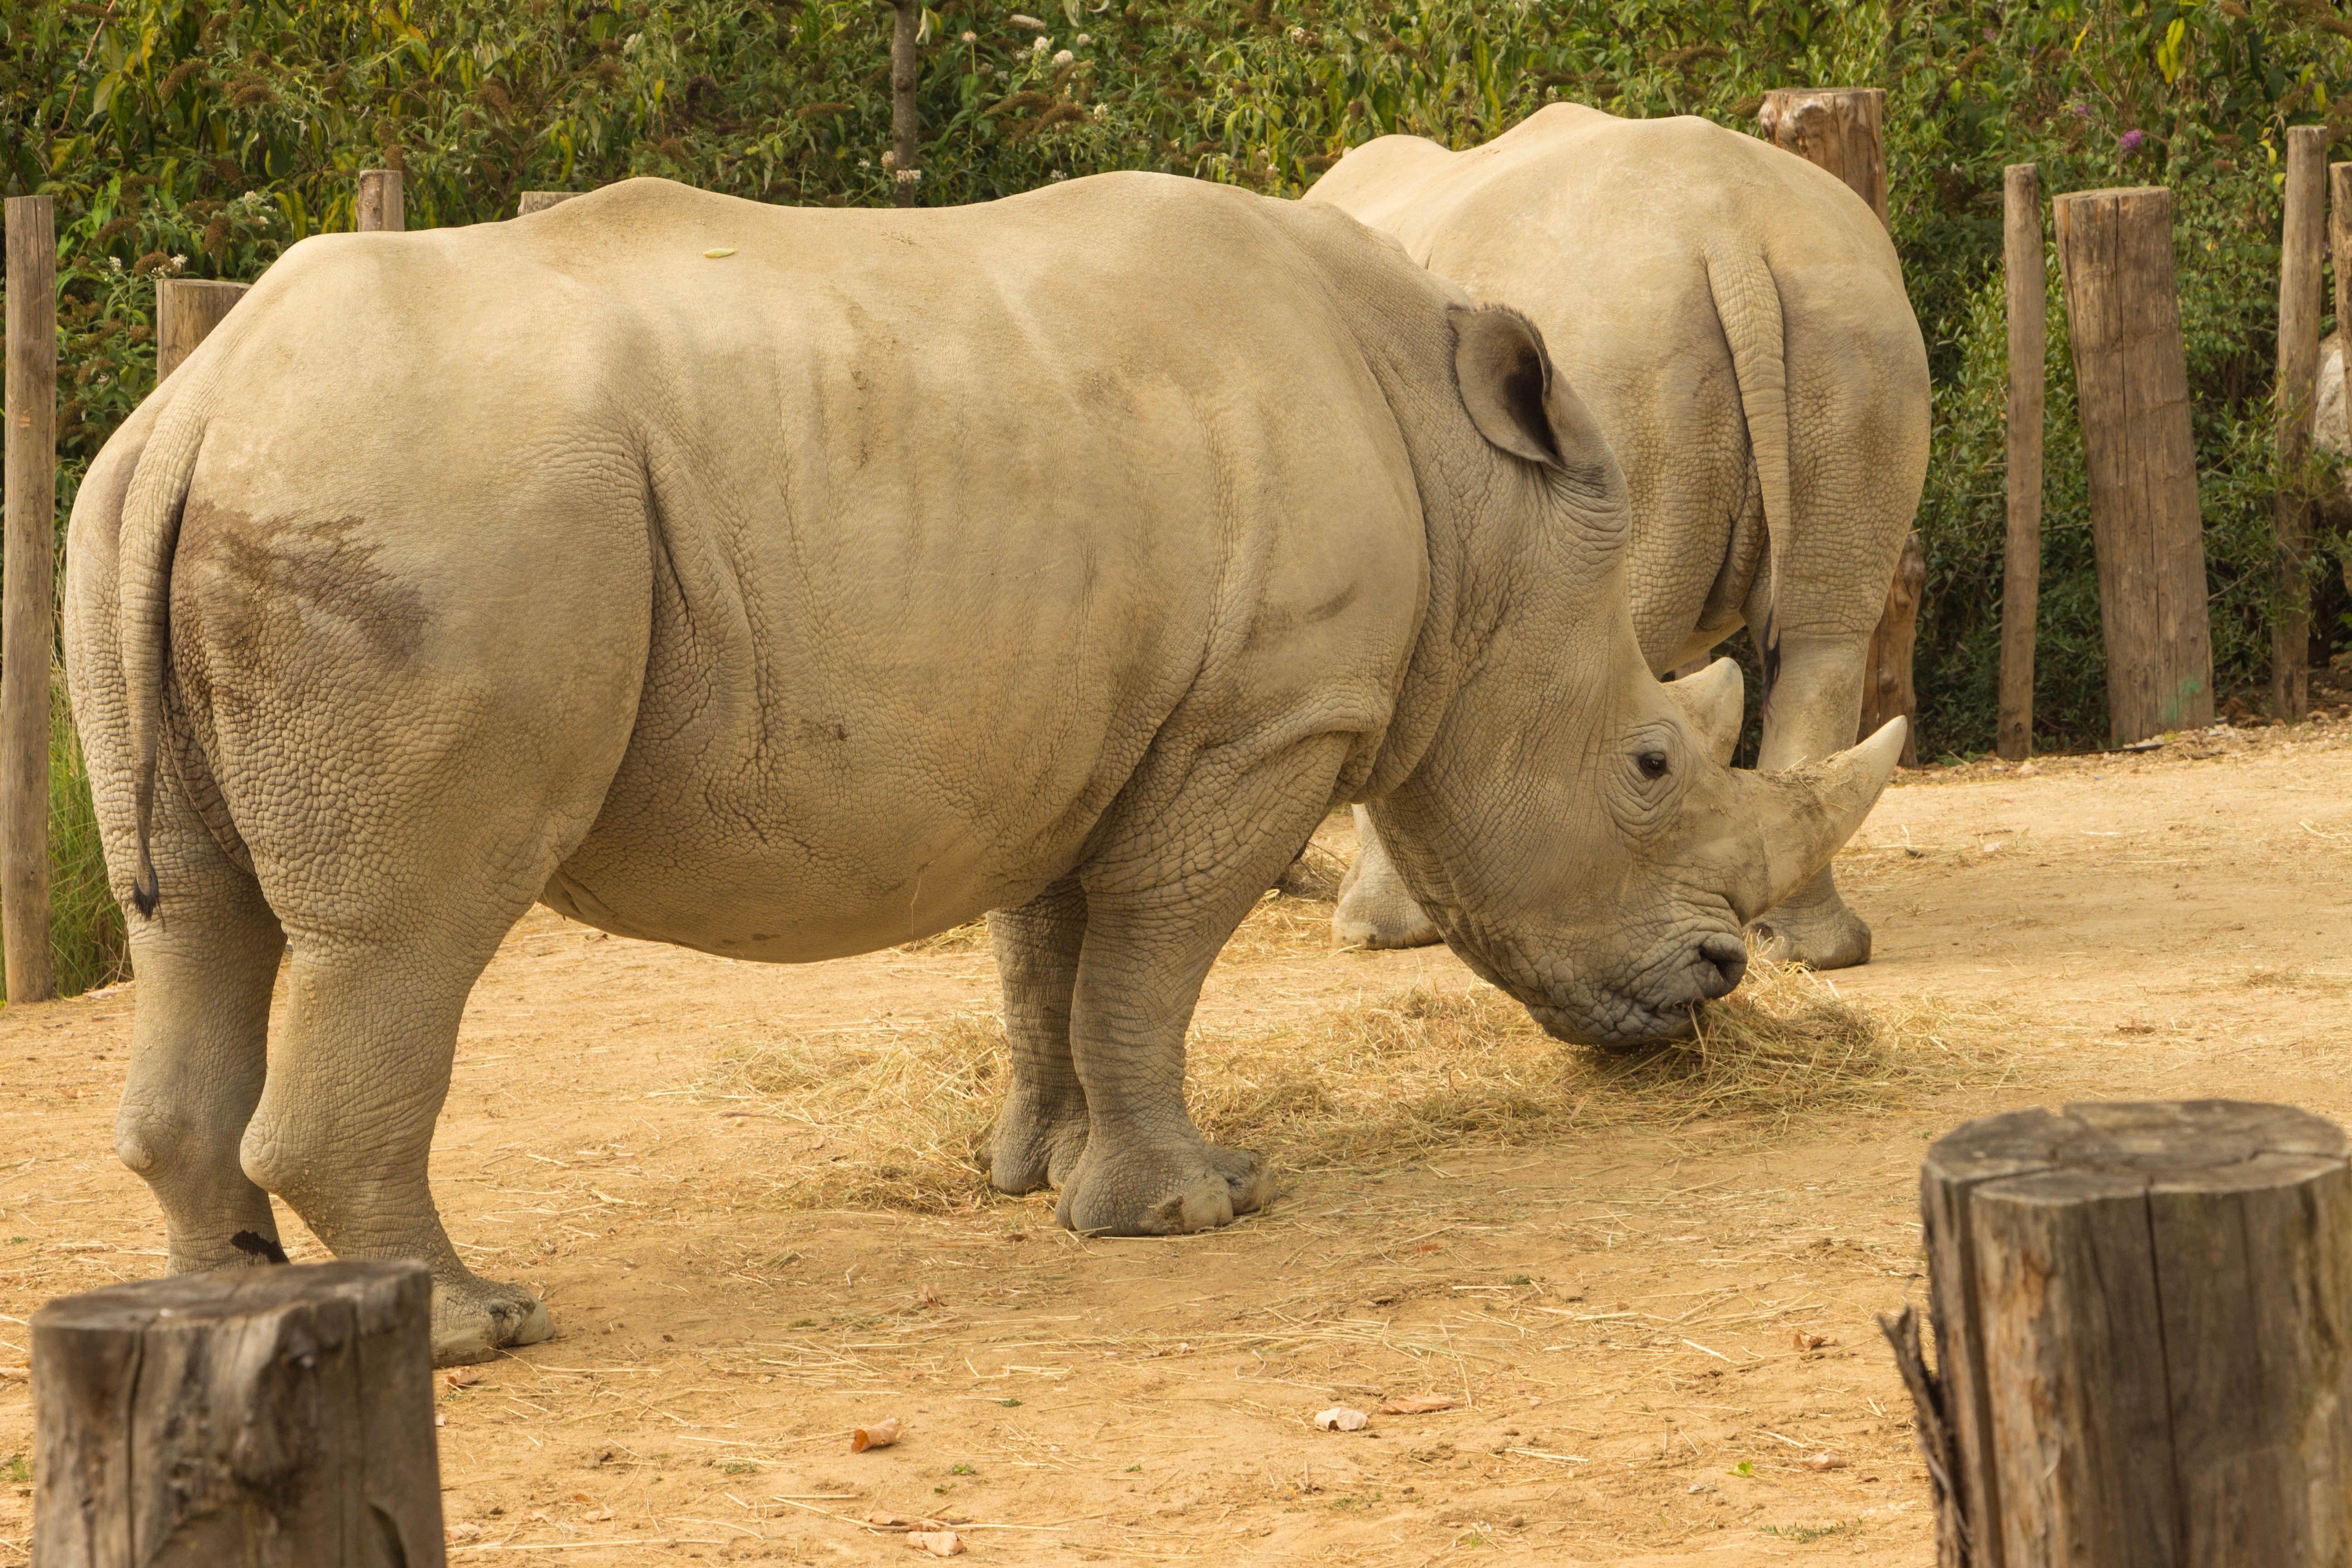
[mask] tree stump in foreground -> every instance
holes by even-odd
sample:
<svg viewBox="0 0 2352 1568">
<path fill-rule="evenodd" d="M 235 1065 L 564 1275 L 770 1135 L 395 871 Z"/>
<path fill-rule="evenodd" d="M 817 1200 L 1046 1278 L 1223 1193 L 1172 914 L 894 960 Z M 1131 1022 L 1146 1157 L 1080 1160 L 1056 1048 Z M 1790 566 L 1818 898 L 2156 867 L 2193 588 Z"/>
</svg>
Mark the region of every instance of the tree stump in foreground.
<svg viewBox="0 0 2352 1568">
<path fill-rule="evenodd" d="M 219 1271 L 114 1286 L 48 1303 L 31 1321 L 37 1468 L 32 1563 L 43 1568 L 443 1568 L 446 1559 L 434 1421 L 429 1270 L 414 1263 L 343 1262 Z"/>
<path fill-rule="evenodd" d="M 2336 1124 L 2287 1106 L 2211 1101 L 2070 1105 L 2058 1113 L 2038 1109 L 1971 1121 L 1933 1144 L 1922 1171 L 1922 1195 L 1941 1385 L 1927 1384 L 1920 1424 L 1932 1470 L 1934 1427 L 1944 1426 L 1959 1529 L 1941 1531 L 1972 1568 L 2310 1568 L 2352 1561 L 2352 1145 Z"/>
</svg>

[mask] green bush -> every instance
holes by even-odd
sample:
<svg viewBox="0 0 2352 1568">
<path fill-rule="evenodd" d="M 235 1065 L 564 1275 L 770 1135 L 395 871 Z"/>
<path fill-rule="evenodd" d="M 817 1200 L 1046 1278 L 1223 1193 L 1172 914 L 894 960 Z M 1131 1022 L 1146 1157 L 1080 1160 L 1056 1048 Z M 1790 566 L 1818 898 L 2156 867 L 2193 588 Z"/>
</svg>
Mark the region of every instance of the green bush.
<svg viewBox="0 0 2352 1568">
<path fill-rule="evenodd" d="M 1936 453 L 1919 517 L 1931 567 L 1917 652 L 1925 751 L 1973 752 L 1990 743 L 1999 637 L 2004 353 L 1999 291 L 2001 166 L 2038 163 L 2045 193 L 2138 182 L 2171 184 L 2211 584 L 2218 691 L 2242 705 L 2267 682 L 2271 411 L 2283 130 L 2292 122 L 2352 126 L 2352 27 L 2323 0 L 1597 0 L 1572 5 L 1485 0 L 1055 0 L 1031 17 L 971 0 L 928 11 L 920 91 L 927 202 L 972 202 L 1107 168 L 1157 168 L 1297 195 L 1351 144 L 1400 130 L 1472 145 L 1560 97 L 1636 116 L 1696 113 L 1749 131 L 1759 94 L 1776 85 L 1885 85 L 1893 227 L 1935 373 Z M 58 196 L 64 296 L 61 516 L 87 460 L 152 383 L 149 277 L 158 272 L 250 279 L 303 235 L 349 226 L 355 170 L 395 160 L 406 170 L 412 227 L 509 216 L 518 194 L 653 173 L 761 200 L 839 205 L 886 201 L 887 12 L 862 0 L 0 0 L 0 183 Z M 2105 735 L 2104 670 L 2071 371 L 2053 288 L 2039 727 L 2044 745 L 2098 744 Z"/>
</svg>

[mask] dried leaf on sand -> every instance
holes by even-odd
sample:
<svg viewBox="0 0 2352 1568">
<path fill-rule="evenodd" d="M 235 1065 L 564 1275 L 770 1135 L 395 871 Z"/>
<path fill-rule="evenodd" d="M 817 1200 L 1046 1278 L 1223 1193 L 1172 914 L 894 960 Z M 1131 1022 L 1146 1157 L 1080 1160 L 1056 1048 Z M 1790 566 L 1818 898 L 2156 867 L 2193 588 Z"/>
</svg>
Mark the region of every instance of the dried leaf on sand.
<svg viewBox="0 0 2352 1568">
<path fill-rule="evenodd" d="M 1317 1429 L 1327 1431 L 1355 1431 L 1363 1429 L 1368 1424 L 1368 1418 L 1363 1412 L 1344 1406 L 1335 1406 L 1318 1413 L 1312 1417 Z"/>
<path fill-rule="evenodd" d="M 894 1445 L 900 1439 L 901 1421 L 894 1417 L 867 1426 L 860 1426 L 853 1429 L 851 1447 L 852 1452 L 863 1452 L 868 1449 Z"/>
<path fill-rule="evenodd" d="M 1384 1415 L 1414 1415 L 1433 1413 L 1453 1408 L 1460 1403 L 1458 1396 L 1445 1394 L 1430 1394 L 1398 1398 L 1381 1405 L 1375 1413 Z"/>
<path fill-rule="evenodd" d="M 926 1552 L 934 1556 L 946 1557 L 960 1553 L 964 1549 L 961 1537 L 951 1531 L 909 1532 L 905 1538 L 906 1543 L 910 1548 Z"/>
</svg>

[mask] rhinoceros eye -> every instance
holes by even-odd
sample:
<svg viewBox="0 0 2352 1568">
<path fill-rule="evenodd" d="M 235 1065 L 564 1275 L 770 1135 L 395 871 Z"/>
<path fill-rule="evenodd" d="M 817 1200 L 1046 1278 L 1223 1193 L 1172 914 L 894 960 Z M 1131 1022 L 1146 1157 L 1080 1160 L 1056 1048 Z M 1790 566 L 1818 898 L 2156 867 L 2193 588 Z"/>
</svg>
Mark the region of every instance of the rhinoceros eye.
<svg viewBox="0 0 2352 1568">
<path fill-rule="evenodd" d="M 1637 763 L 1645 778 L 1654 779 L 1664 777 L 1669 770 L 1669 761 L 1665 752 L 1659 750 L 1650 750 L 1638 754 Z"/>
</svg>

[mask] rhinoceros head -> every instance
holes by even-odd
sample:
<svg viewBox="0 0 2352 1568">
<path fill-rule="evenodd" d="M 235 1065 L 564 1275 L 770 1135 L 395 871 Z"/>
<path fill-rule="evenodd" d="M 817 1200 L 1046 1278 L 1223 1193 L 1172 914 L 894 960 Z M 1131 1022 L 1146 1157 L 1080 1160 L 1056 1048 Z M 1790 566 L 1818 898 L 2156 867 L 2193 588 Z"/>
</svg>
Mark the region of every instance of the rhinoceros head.
<svg viewBox="0 0 2352 1568">
<path fill-rule="evenodd" d="M 1627 491 L 1615 458 L 1572 389 L 1552 371 L 1534 327 L 1509 310 L 1458 310 L 1456 361 L 1465 414 L 1486 446 L 1494 474 L 1460 489 L 1457 519 L 1432 518 L 1433 560 L 1444 537 L 1461 542 L 1452 603 L 1432 605 L 1455 656 L 1428 660 L 1444 705 L 1411 773 L 1370 802 L 1370 813 L 1408 888 L 1455 951 L 1563 1040 L 1622 1046 L 1688 1036 L 1696 1005 L 1734 990 L 1746 969 L 1745 925 L 1818 871 L 1859 825 L 1893 773 L 1905 733 L 1899 719 L 1860 745 L 1817 763 L 1769 775 L 1727 766 L 1743 701 L 1737 665 L 1722 659 L 1701 678 L 1667 686 L 1654 678 L 1637 646 L 1622 575 Z"/>
</svg>

